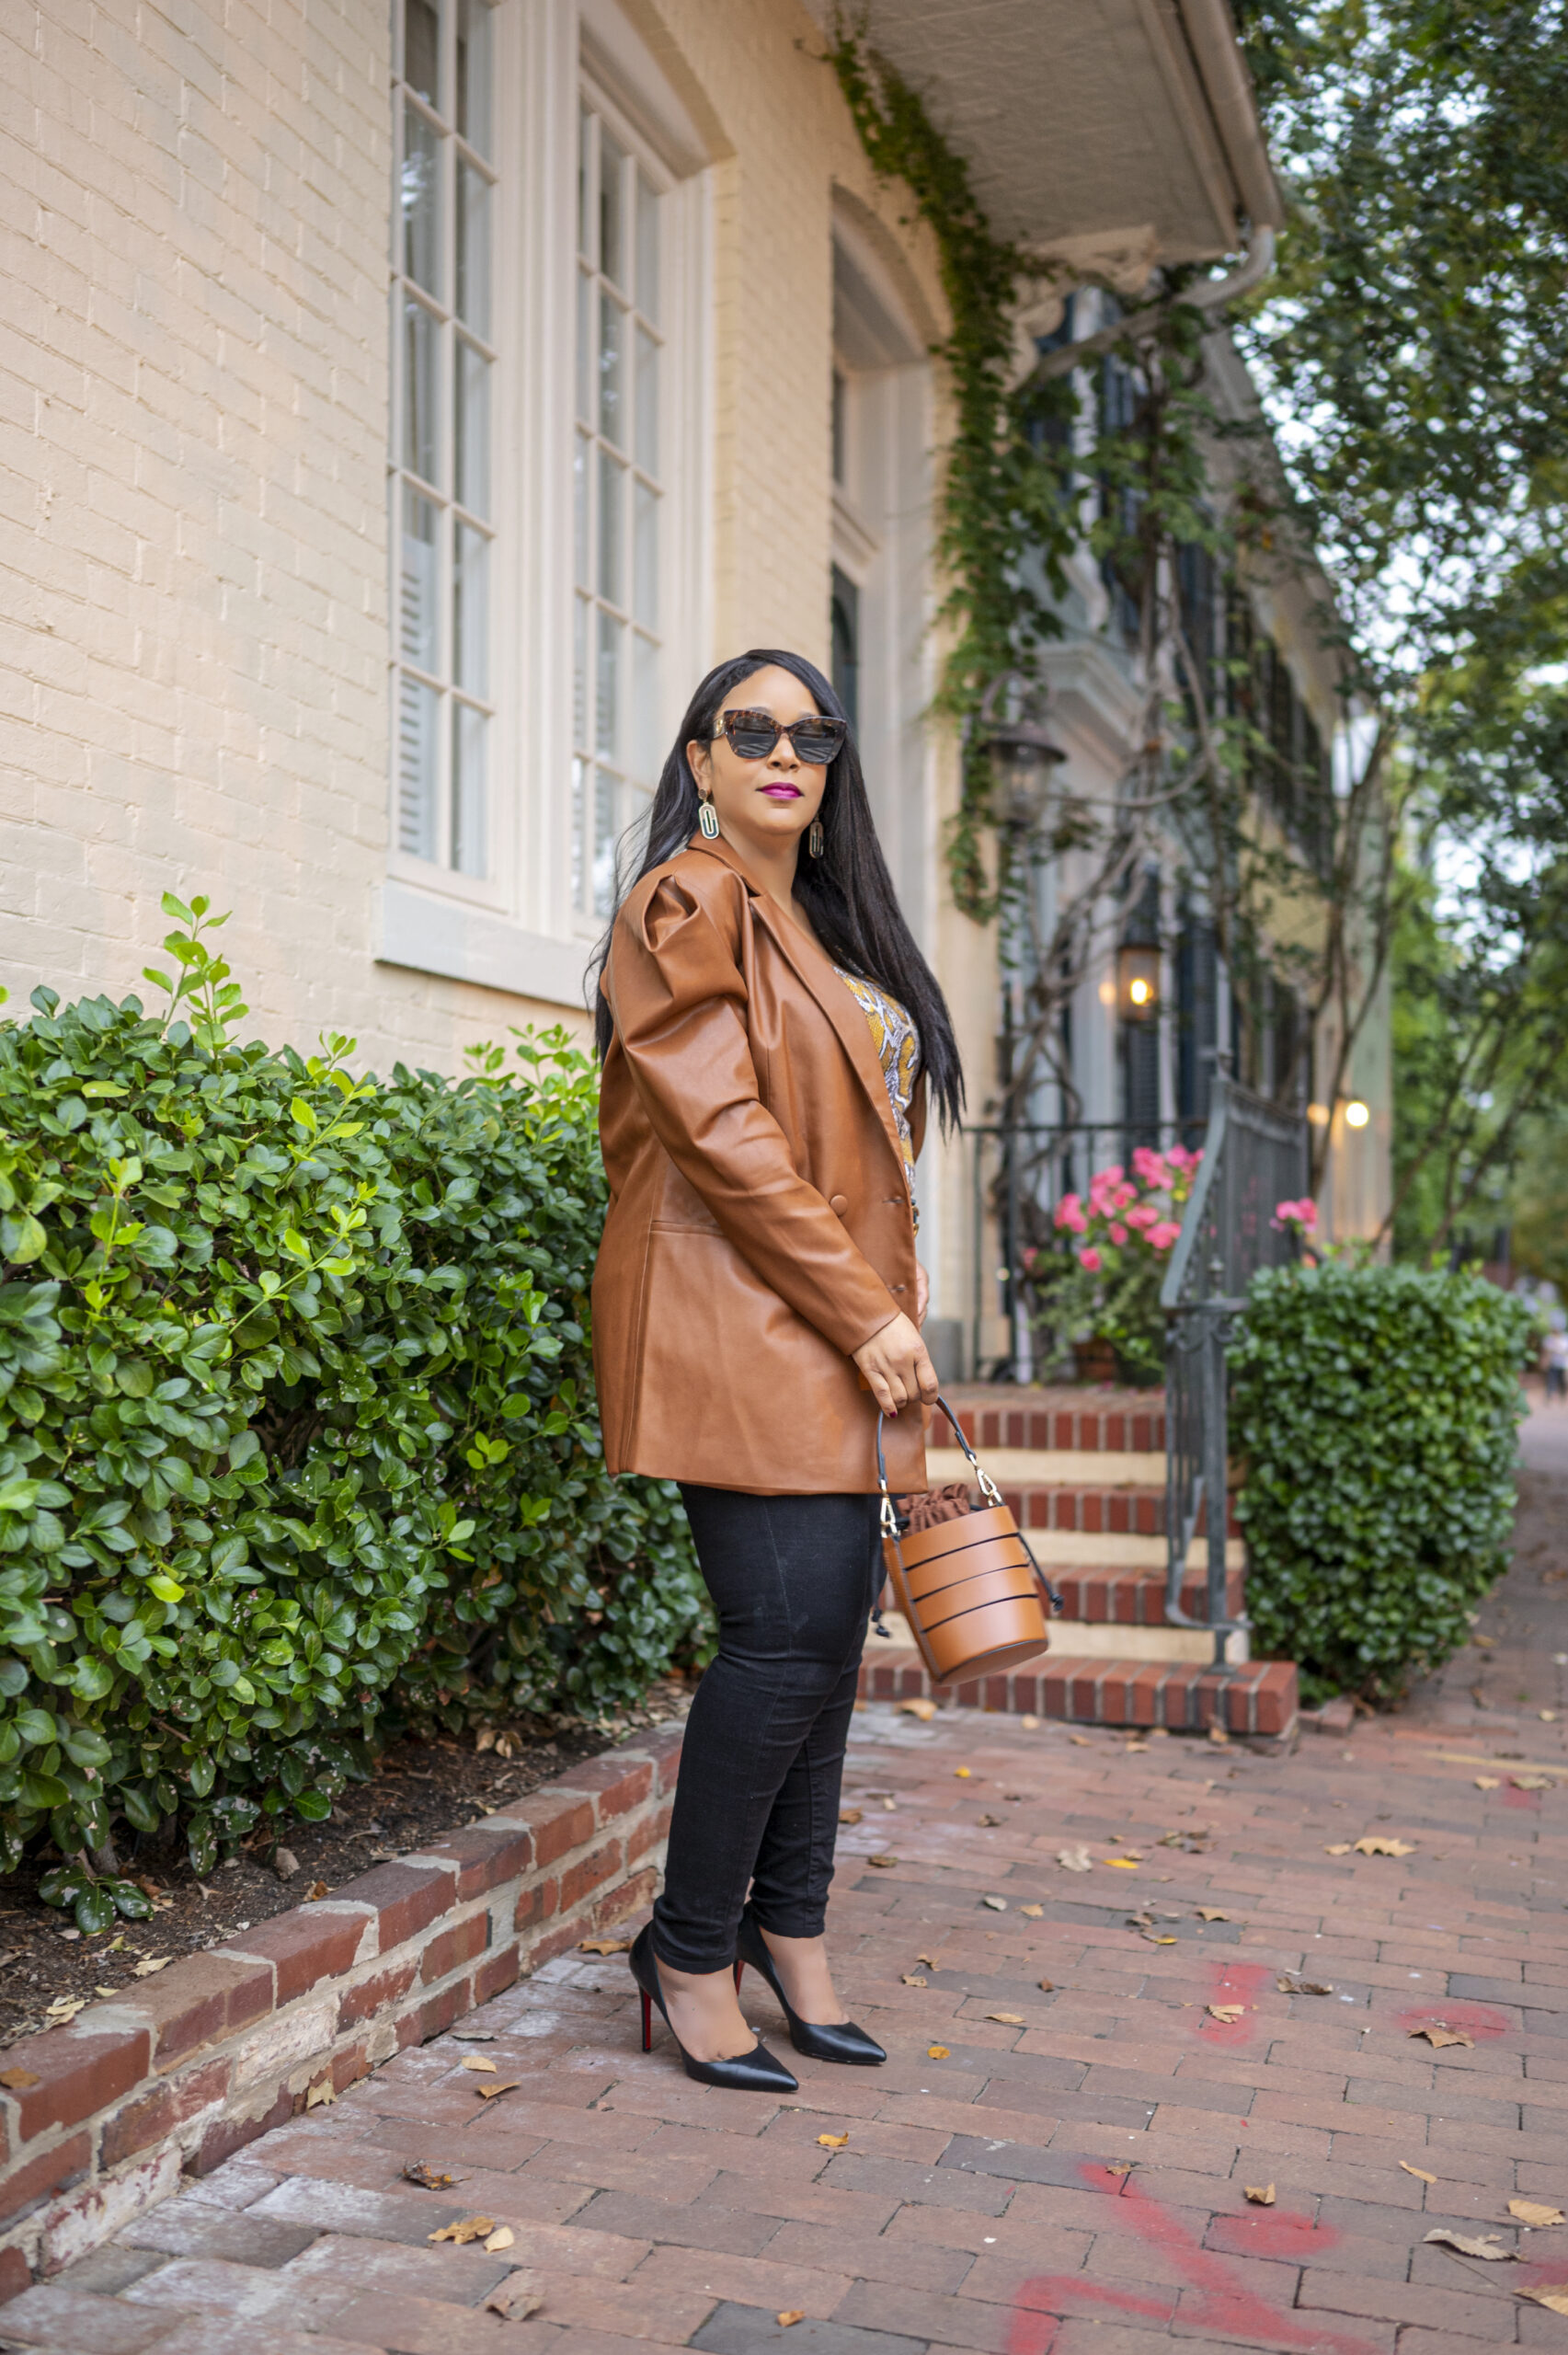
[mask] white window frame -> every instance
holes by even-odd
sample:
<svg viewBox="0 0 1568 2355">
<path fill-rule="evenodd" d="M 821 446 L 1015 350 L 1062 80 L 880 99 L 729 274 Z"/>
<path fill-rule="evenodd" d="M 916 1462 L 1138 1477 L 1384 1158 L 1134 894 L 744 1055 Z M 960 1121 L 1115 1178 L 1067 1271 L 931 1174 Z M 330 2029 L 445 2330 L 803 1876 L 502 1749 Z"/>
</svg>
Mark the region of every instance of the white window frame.
<svg viewBox="0 0 1568 2355">
<path fill-rule="evenodd" d="M 496 235 L 497 336 L 502 375 L 492 414 L 499 557 L 491 586 L 498 696 L 490 794 L 494 844 L 490 876 L 482 885 L 392 852 L 382 896 L 383 959 L 567 1006 L 580 1005 L 586 953 L 602 925 L 571 908 L 573 460 L 578 105 L 583 95 L 610 116 L 618 135 L 666 178 L 661 322 L 669 373 L 661 390 L 665 512 L 660 551 L 660 610 L 666 620 L 658 726 L 668 746 L 695 679 L 711 660 L 713 374 L 710 153 L 651 55 L 612 0 L 497 0 L 497 143 L 506 196 Z"/>
</svg>

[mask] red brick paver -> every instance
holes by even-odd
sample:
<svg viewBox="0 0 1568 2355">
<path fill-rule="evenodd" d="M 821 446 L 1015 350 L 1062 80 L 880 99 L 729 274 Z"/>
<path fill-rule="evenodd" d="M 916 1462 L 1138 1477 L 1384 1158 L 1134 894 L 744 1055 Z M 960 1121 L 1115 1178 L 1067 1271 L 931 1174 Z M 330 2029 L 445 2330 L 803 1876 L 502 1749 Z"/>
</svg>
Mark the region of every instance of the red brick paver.
<svg viewBox="0 0 1568 2355">
<path fill-rule="evenodd" d="M 349 2349 L 423 2355 L 627 2355 L 665 2347 L 796 2355 L 1152 2355 L 1170 2342 L 1288 2355 L 1453 2355 L 1488 2346 L 1568 2347 L 1568 2322 L 1516 2293 L 1568 2277 L 1568 2227 L 1524 2233 L 1506 2211 L 1515 2196 L 1568 2205 L 1568 1758 L 1563 1720 L 1454 1706 L 1452 1682 L 1426 1707 L 1276 1756 L 1190 1737 L 1088 1732 L 964 1710 L 924 1721 L 877 1704 L 856 1715 L 831 1923 L 845 1994 L 891 2055 L 876 2072 L 799 2062 L 800 2096 L 783 2104 L 690 2085 L 661 2032 L 645 2059 L 624 1959 L 564 1955 L 460 2024 L 259 2141 L 62 2277 L 0 2307 L 0 2346 L 156 2355 L 334 2355 Z M 521 2267 L 544 2296 L 535 2315 L 510 2323 L 483 2310 L 487 2294 Z M 430 2240 L 442 2224 L 479 2211 L 513 2234 L 503 2252 Z M 1442 2227 L 1494 2234 L 1515 2255 L 1504 2264 L 1469 2260 L 1424 2237 Z M 771 2000 L 748 1978 L 749 2016 L 787 2051 Z M 450 2189 L 416 2190 L 402 2173 L 416 2159 L 454 2176 Z M 485 2102 L 471 2057 L 489 2059 L 516 2090 Z M 1364 1834 L 1399 1839 L 1407 1855 L 1357 1855 Z M 1423 2026 L 1470 2038 L 1435 2049 Z"/>
</svg>

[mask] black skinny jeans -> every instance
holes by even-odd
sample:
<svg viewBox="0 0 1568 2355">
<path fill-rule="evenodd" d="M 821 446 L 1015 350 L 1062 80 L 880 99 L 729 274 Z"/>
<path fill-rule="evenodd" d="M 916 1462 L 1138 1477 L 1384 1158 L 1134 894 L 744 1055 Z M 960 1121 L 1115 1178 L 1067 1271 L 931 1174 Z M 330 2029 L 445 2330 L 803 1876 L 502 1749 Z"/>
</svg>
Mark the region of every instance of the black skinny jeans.
<svg viewBox="0 0 1568 2355">
<path fill-rule="evenodd" d="M 699 1684 L 687 1724 L 670 1829 L 664 1890 L 653 1910 L 657 1957 L 679 1970 L 704 1974 L 729 1968 L 749 1882 L 758 1921 L 779 1936 L 810 1938 L 822 1933 L 836 1836 L 842 1764 L 866 1626 L 883 1577 L 876 1495 L 761 1496 L 681 1484 L 700 1567 L 718 1615 L 720 1647 Z"/>
</svg>

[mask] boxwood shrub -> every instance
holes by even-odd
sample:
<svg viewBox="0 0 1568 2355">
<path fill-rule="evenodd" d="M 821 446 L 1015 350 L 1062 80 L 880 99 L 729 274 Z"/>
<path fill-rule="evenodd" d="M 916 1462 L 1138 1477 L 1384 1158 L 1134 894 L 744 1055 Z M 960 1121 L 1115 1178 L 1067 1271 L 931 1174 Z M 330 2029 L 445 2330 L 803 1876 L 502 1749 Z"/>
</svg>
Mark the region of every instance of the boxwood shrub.
<svg viewBox="0 0 1568 2355">
<path fill-rule="evenodd" d="M 29 1842 L 58 1852 L 44 1891 L 91 1929 L 147 1904 L 123 1868 L 127 1830 L 166 1840 L 181 1829 L 198 1871 L 268 1817 L 318 1819 L 389 1730 L 553 1707 L 593 1717 L 628 1702 L 704 1640 L 703 1595 L 674 1486 L 605 1476 L 591 1383 L 587 1293 L 604 1205 L 592 1069 L 561 1031 L 523 1038 L 517 1076 L 490 1048 L 461 1083 L 398 1066 L 388 1080 L 349 1076 L 344 1038 L 312 1056 L 235 1043 L 194 922 L 179 953 L 210 984 L 191 1021 L 152 1019 L 136 998 L 62 1005 L 40 989 L 32 1020 L 0 1026 L 0 1869 L 13 1870 Z"/>
<path fill-rule="evenodd" d="M 1374 1700 L 1396 1695 L 1413 1675 L 1439 1664 L 1468 1638 L 1471 1609 L 1505 1568 L 1515 1500 L 1516 1426 L 1524 1409 L 1519 1378 L 1535 1329 L 1527 1304 L 1471 1274 L 1333 1263 L 1265 1271 L 1253 1280 L 1244 1323 L 1232 1350 L 1230 1448 L 1242 1467 L 1238 1510 L 1249 1552 L 1247 1604 L 1258 1652 L 1298 1660 L 1309 1698 L 1347 1690 Z"/>
</svg>

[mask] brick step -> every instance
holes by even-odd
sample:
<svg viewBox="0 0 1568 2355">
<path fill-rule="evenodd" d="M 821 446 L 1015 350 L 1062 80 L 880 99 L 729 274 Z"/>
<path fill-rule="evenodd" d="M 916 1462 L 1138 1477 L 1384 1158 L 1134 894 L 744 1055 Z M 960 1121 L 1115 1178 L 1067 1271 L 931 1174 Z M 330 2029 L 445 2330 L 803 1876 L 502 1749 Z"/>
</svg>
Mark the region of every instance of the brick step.
<svg viewBox="0 0 1568 2355">
<path fill-rule="evenodd" d="M 1015 1461 L 1001 1451 L 983 1463 L 1023 1526 L 1097 1534 L 1164 1537 L 1167 1530 L 1167 1492 L 1163 1483 L 1142 1482 L 1116 1485 L 1014 1477 Z M 935 1487 L 965 1478 L 968 1466 L 960 1451 L 933 1449 L 927 1452 L 928 1476 Z M 1231 1507 L 1228 1537 L 1239 1539 L 1242 1532 Z M 1206 1534 L 1207 1512 L 1199 1512 L 1197 1534 Z"/>
<path fill-rule="evenodd" d="M 1014 1387 L 998 1384 L 956 1384 L 944 1391 L 969 1441 L 975 1447 L 1148 1453 L 1162 1451 L 1165 1444 L 1165 1405 L 1163 1390 L 1067 1386 Z"/>
<path fill-rule="evenodd" d="M 1166 1627 L 1164 1574 L 1137 1568 L 1070 1567 L 1052 1564 L 1050 1576 L 1063 1598 L 1064 1610 L 1053 1629 L 1067 1621 L 1121 1626 Z M 1181 1592 L 1181 1606 L 1191 1615 L 1204 1611 L 1207 1602 L 1207 1580 L 1190 1567 Z M 1243 1607 L 1244 1573 L 1240 1566 L 1227 1567 L 1226 1615 L 1237 1616 Z"/>
<path fill-rule="evenodd" d="M 933 1685 L 916 1654 L 908 1653 L 879 1660 L 868 1659 L 861 1671 L 861 1698 L 888 1701 L 926 1698 L 942 1705 L 1026 1715 L 1085 1725 L 1165 1728 L 1170 1730 L 1201 1732 L 1219 1723 L 1230 1733 L 1281 1739 L 1295 1733 L 1299 1706 L 1299 1674 L 1293 1662 L 1257 1661 L 1221 1671 L 1199 1661 L 1151 1661 L 1104 1655 L 1041 1659 L 1007 1673 L 954 1685 Z"/>
</svg>

